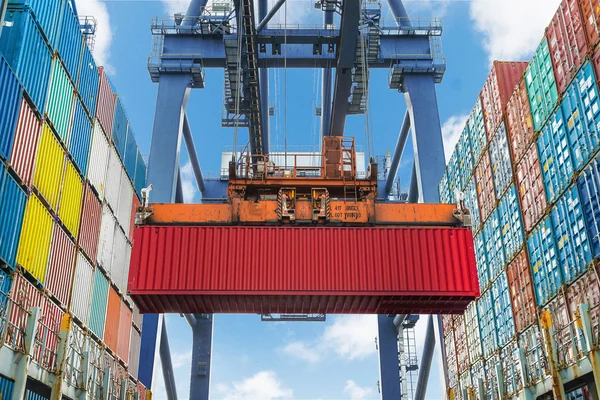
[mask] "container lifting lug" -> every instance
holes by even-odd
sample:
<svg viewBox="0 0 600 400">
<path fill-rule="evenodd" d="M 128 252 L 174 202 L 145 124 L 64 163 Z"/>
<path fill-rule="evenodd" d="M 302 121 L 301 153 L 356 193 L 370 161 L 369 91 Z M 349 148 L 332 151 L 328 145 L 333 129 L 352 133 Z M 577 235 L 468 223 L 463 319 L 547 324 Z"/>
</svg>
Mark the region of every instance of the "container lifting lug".
<svg viewBox="0 0 600 400">
<path fill-rule="evenodd" d="M 141 190 L 142 198 L 142 203 L 140 207 L 136 210 L 135 219 L 135 225 L 142 225 L 146 219 L 153 215 L 154 212 L 152 208 L 148 206 L 149 202 L 149 193 L 153 190 L 153 186 L 149 184 L 149 186 Z"/>
<path fill-rule="evenodd" d="M 456 189 L 455 190 L 455 196 L 457 208 L 453 213 L 454 217 L 461 221 L 464 227 L 472 227 L 471 215 L 469 210 L 465 207 L 464 202 L 464 197 L 465 197 L 464 193 Z"/>
<path fill-rule="evenodd" d="M 295 194 L 296 190 L 293 188 L 281 188 L 278 193 L 277 199 L 278 205 L 277 214 L 280 222 L 288 223 L 292 223 L 296 220 L 295 211 L 296 196 Z"/>
<path fill-rule="evenodd" d="M 331 213 L 330 200 L 329 193 L 327 189 L 322 188 L 312 189 L 313 219 L 312 217 L 313 222 L 321 223 L 325 223 L 329 221 Z"/>
</svg>

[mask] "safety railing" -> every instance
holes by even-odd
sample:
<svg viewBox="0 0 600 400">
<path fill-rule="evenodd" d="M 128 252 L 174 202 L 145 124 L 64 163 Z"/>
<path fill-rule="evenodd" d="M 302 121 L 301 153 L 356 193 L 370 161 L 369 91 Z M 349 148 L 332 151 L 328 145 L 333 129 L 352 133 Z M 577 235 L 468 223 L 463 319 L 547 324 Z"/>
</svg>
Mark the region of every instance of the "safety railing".
<svg viewBox="0 0 600 400">
<path fill-rule="evenodd" d="M 262 179 L 268 176 L 270 178 L 318 178 L 324 176 L 324 167 L 320 166 L 303 165 L 298 162 L 299 154 L 291 154 L 286 157 L 287 161 L 292 161 L 287 165 L 276 165 L 269 160 L 269 156 L 253 155 L 246 153 L 238 162 L 236 166 L 236 173 L 238 178 L 249 179 Z"/>
<path fill-rule="evenodd" d="M 382 34 L 407 35 L 436 36 L 442 35 L 442 21 L 440 18 L 424 17 L 414 17 L 401 17 L 382 19 L 381 24 L 380 22 Z"/>
<path fill-rule="evenodd" d="M 58 348 L 60 341 L 60 321 L 56 321 L 47 316 L 43 316 L 38 322 L 38 327 L 35 339 L 33 357 L 33 361 L 43 368 L 51 372 L 55 372 L 57 368 Z"/>
<path fill-rule="evenodd" d="M 86 350 L 87 338 L 85 334 L 77 325 L 73 324 L 70 332 L 69 333 L 68 342 L 66 350 L 65 371 L 63 379 L 66 383 L 75 388 L 84 389 L 85 385 L 83 378 L 84 354 Z"/>
<path fill-rule="evenodd" d="M 89 363 L 87 388 L 88 386 L 88 392 L 92 400 L 103 400 L 103 388 L 104 372 L 102 359 L 104 354 L 104 350 L 100 345 L 90 338 L 87 342 L 87 347 Z"/>
<path fill-rule="evenodd" d="M 316 30 L 327 33 L 329 35 L 333 36 L 337 36 L 339 29 L 338 25 L 332 24 L 291 24 L 289 23 L 285 24 L 277 23 L 275 24 L 268 24 L 267 29 L 280 30 L 289 30 L 288 35 L 293 35 L 295 30 Z"/>
<path fill-rule="evenodd" d="M 527 386 L 531 386 L 538 382 L 542 381 L 545 377 L 549 375 L 549 369 L 548 362 L 544 345 L 544 341 L 541 332 L 537 331 L 534 338 L 528 343 L 530 344 L 523 346 L 526 365 L 525 369 L 526 373 L 524 385 Z"/>
<path fill-rule="evenodd" d="M 7 307 L 4 319 L 3 338 L 3 344 L 18 352 L 25 353 L 25 329 L 27 320 L 31 314 L 21 303 L 14 300 L 11 296 L 7 296 Z"/>
<path fill-rule="evenodd" d="M 214 9 L 209 7 L 205 7 L 202 14 L 198 16 L 186 16 L 182 15 L 168 16 L 160 16 L 154 17 L 151 21 L 151 31 L 152 35 L 194 34 L 206 34 L 213 33 L 215 27 L 226 25 L 225 33 L 229 34 L 236 33 L 236 29 L 234 25 L 229 26 L 228 22 L 231 17 L 231 11 L 224 8 Z M 184 19 L 192 21 L 194 23 L 183 23 Z"/>
</svg>

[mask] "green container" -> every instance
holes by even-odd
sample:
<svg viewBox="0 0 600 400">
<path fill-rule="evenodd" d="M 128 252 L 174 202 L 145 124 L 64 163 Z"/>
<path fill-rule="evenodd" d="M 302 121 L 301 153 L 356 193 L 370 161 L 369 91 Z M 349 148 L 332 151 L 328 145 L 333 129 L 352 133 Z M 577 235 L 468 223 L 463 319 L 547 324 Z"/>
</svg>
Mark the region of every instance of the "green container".
<svg viewBox="0 0 600 400">
<path fill-rule="evenodd" d="M 527 92 L 531 108 L 534 124 L 535 131 L 540 131 L 556 107 L 558 100 L 558 94 L 552 62 L 547 41 L 545 37 L 536 50 L 525 74 Z"/>
<path fill-rule="evenodd" d="M 52 70 L 49 93 L 46 108 L 46 113 L 55 131 L 65 145 L 68 145 L 68 137 L 70 130 L 72 116 L 74 89 L 65 70 L 62 65 L 59 58 L 55 56 L 52 63 Z"/>
<path fill-rule="evenodd" d="M 94 278 L 94 284 L 91 305 L 89 323 L 89 328 L 98 338 L 103 339 L 105 325 L 108 300 L 109 285 L 108 281 L 100 270 L 101 269 L 96 268 Z"/>
</svg>

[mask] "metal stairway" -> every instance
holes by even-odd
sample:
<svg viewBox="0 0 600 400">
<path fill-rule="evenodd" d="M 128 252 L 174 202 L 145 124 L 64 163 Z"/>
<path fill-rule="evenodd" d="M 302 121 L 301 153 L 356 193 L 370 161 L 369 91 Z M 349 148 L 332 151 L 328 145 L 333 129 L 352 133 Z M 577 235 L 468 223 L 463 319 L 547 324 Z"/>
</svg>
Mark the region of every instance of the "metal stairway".
<svg viewBox="0 0 600 400">
<path fill-rule="evenodd" d="M 356 52 L 356 61 L 353 70 L 353 80 L 348 111 L 349 116 L 366 113 L 369 76 L 369 71 L 364 71 L 363 65 L 370 63 L 375 61 L 379 52 L 380 40 L 379 15 L 377 15 L 366 21 L 367 30 L 365 36 L 364 32 L 359 39 Z M 365 54 L 363 58 L 363 49 Z M 363 59 L 366 58 L 366 64 Z"/>
</svg>

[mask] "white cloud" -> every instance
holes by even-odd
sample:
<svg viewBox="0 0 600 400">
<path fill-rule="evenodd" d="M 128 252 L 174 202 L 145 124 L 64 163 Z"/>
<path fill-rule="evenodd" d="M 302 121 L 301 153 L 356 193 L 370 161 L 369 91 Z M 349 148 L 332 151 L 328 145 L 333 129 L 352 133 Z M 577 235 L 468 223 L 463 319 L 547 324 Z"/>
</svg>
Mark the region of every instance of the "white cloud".
<svg viewBox="0 0 600 400">
<path fill-rule="evenodd" d="M 371 396 L 373 391 L 371 388 L 361 387 L 351 380 L 348 380 L 344 389 L 344 392 L 350 396 L 350 400 L 363 400 L 375 398 L 374 396 Z"/>
<path fill-rule="evenodd" d="M 560 0 L 473 0 L 470 4 L 470 16 L 475 24 L 475 29 L 482 34 L 481 40 L 491 62 L 492 60 L 513 61 L 527 59 L 542 39 L 546 28 L 560 3 Z"/>
<path fill-rule="evenodd" d="M 444 122 L 441 128 L 442 132 L 443 142 L 446 161 L 449 160 L 463 130 L 464 130 L 465 124 L 469 116 L 470 115 L 457 115 L 449 118 Z"/>
<path fill-rule="evenodd" d="M 176 13 L 186 13 L 191 0 L 162 0 L 165 9 L 168 15 L 173 15 Z M 210 4 L 213 2 L 209 0 Z"/>
<path fill-rule="evenodd" d="M 304 342 L 296 341 L 288 344 L 280 350 L 285 354 L 294 357 L 298 358 L 310 363 L 316 363 L 320 361 L 322 353 L 316 348 Z"/>
<path fill-rule="evenodd" d="M 218 384 L 215 386 L 216 398 L 224 400 L 264 400 L 291 399 L 293 396 L 293 391 L 284 385 L 278 378 L 275 372 L 271 371 L 261 371 L 251 377 L 238 381 L 233 381 L 230 385 Z"/>
<path fill-rule="evenodd" d="M 172 364 L 174 369 L 183 368 L 184 366 L 186 370 L 191 368 L 191 360 L 192 354 L 191 350 L 183 353 L 176 353 L 172 355 Z"/>
<path fill-rule="evenodd" d="M 192 203 L 198 192 L 191 162 L 187 162 L 181 169 L 181 176 L 183 193 L 183 197 L 184 203 Z"/>
<path fill-rule="evenodd" d="M 335 353 L 342 357 L 350 360 L 363 358 L 376 352 L 375 343 L 375 338 L 377 335 L 377 317 L 374 315 L 351 315 L 345 316 L 337 317 L 332 325 L 328 326 L 323 334 L 322 339 L 326 345 L 335 351 Z"/>
<path fill-rule="evenodd" d="M 96 19 L 97 23 L 95 38 L 95 43 L 93 53 L 96 63 L 100 66 L 104 66 L 108 74 L 114 74 L 114 68 L 110 63 L 110 49 L 113 37 L 113 29 L 110 23 L 110 17 L 106 5 L 99 0 L 77 0 L 77 6 L 78 14 L 81 16 L 92 16 Z"/>
</svg>

